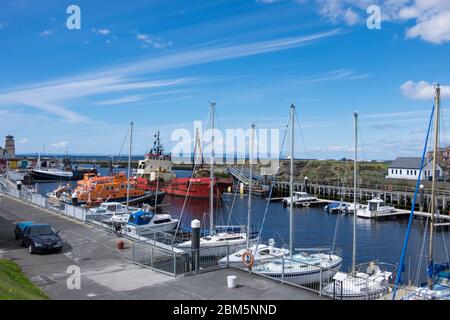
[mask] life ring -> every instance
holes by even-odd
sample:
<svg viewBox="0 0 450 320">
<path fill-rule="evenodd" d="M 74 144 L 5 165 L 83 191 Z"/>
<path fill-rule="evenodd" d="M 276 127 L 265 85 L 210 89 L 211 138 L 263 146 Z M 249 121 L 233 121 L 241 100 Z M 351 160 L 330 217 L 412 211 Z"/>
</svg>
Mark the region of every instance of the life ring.
<svg viewBox="0 0 450 320">
<path fill-rule="evenodd" d="M 246 250 L 242 256 L 242 263 L 249 268 L 251 268 L 253 266 L 254 262 L 254 257 L 251 250 Z"/>
<path fill-rule="evenodd" d="M 389 185 L 387 189 L 389 192 L 392 192 L 393 189 L 392 186 Z"/>
</svg>

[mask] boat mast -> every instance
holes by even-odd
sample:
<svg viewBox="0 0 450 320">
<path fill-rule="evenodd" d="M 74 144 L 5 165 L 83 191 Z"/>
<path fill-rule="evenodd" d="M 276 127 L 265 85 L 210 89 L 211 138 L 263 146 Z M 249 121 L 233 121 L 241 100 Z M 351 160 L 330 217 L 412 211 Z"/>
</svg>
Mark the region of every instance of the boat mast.
<svg viewBox="0 0 450 320">
<path fill-rule="evenodd" d="M 294 125 L 295 110 L 295 106 L 293 103 L 291 106 L 291 148 L 290 171 L 290 221 L 289 225 L 290 229 L 290 255 L 292 258 L 293 254 L 294 233 L 293 220 L 293 215 L 294 203 L 293 192 L 294 184 L 293 186 L 294 178 L 294 134 L 295 130 Z"/>
<path fill-rule="evenodd" d="M 127 214 L 128 212 L 129 201 L 130 187 L 130 183 L 131 171 L 130 173 L 131 167 L 131 160 L 132 146 L 133 128 L 133 122 L 131 122 L 130 125 L 130 135 L 129 152 L 128 161 L 127 180 L 127 191 L 126 210 Z"/>
<path fill-rule="evenodd" d="M 251 222 L 250 224 L 251 219 L 252 205 L 252 198 L 253 176 L 253 164 L 254 144 L 254 140 L 255 124 L 251 124 L 251 144 L 250 151 L 251 153 L 249 159 L 249 188 L 248 205 L 247 226 L 247 249 L 249 248 L 250 244 L 250 230 Z"/>
<path fill-rule="evenodd" d="M 354 137 L 355 135 L 354 156 L 354 206 L 353 229 L 353 242 L 352 265 L 352 273 L 355 274 L 356 270 L 356 229 L 357 207 L 357 198 L 356 194 L 357 190 L 357 172 L 358 140 L 358 114 L 355 110 L 354 115 L 354 126 L 355 130 Z"/>
<path fill-rule="evenodd" d="M 435 218 L 436 206 L 435 192 L 436 174 L 437 152 L 439 136 L 439 118 L 440 96 L 440 87 L 438 83 L 435 88 L 435 109 L 434 142 L 433 150 L 432 169 L 432 175 L 431 198 L 431 220 L 430 225 L 429 248 L 429 255 L 428 260 L 429 264 L 434 272 L 433 251 L 434 223 Z M 431 278 L 428 273 L 428 289 L 432 290 L 433 282 L 433 272 Z"/>
<path fill-rule="evenodd" d="M 156 144 L 157 144 L 156 150 L 156 154 L 158 157 L 158 170 L 156 179 L 156 183 L 155 202 L 155 212 L 157 209 L 158 198 L 159 180 L 161 170 L 160 166 L 162 154 L 160 151 L 160 133 L 158 129 L 157 136 L 157 140 Z"/>
<path fill-rule="evenodd" d="M 215 234 L 214 229 L 214 134 L 215 126 L 214 128 L 215 122 L 214 124 L 215 108 L 215 104 L 213 101 L 210 105 L 211 109 L 211 128 L 212 132 L 211 143 L 211 153 L 210 174 L 210 233 L 211 235 Z"/>
</svg>

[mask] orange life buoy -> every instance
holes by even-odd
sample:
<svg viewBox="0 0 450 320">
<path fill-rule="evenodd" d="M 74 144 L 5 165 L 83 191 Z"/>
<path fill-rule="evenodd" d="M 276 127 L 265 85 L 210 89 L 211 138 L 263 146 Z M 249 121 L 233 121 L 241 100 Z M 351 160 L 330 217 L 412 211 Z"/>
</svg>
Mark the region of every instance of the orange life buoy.
<svg viewBox="0 0 450 320">
<path fill-rule="evenodd" d="M 242 260 L 243 264 L 249 268 L 251 268 L 253 266 L 254 262 L 254 257 L 251 250 L 246 250 L 242 256 Z"/>
<path fill-rule="evenodd" d="M 389 192 L 392 192 L 393 189 L 392 186 L 389 185 L 387 189 Z"/>
</svg>

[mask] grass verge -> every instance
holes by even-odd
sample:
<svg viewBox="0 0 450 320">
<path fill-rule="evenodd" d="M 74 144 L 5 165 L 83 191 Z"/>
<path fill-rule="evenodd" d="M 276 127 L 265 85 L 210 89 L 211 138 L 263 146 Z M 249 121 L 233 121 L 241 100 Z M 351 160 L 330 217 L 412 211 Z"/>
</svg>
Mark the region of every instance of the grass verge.
<svg viewBox="0 0 450 320">
<path fill-rule="evenodd" d="M 43 293 L 43 291 L 33 284 L 24 274 L 19 266 L 15 263 L 9 260 L 0 259 L 0 300 L 45 300 L 49 298 Z"/>
</svg>

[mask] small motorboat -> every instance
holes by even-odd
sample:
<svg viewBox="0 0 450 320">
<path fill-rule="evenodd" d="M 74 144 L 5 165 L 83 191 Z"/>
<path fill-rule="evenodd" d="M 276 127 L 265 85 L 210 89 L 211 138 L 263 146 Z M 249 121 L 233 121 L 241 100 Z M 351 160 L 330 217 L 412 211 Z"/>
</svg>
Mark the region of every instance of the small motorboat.
<svg viewBox="0 0 450 320">
<path fill-rule="evenodd" d="M 138 211 L 131 213 L 128 220 L 126 224 L 126 232 L 134 235 L 141 236 L 145 236 L 153 234 L 159 232 L 168 232 L 173 231 L 177 226 L 180 220 L 172 218 L 170 214 L 158 214 L 153 211 L 139 210 Z"/>
<path fill-rule="evenodd" d="M 305 192 L 294 192 L 293 195 L 293 201 L 294 205 L 298 205 L 308 203 L 314 202 L 318 200 L 317 197 L 312 196 Z M 290 197 L 284 197 L 282 201 L 284 205 L 290 205 L 291 199 Z"/>
<path fill-rule="evenodd" d="M 395 209 L 395 208 L 386 205 L 384 201 L 381 199 L 377 198 L 375 199 L 369 200 L 368 203 L 367 207 L 361 210 L 357 209 L 357 215 L 358 217 L 367 218 L 376 218 L 390 213 L 396 210 Z"/>
<path fill-rule="evenodd" d="M 100 206 L 93 208 L 89 209 L 86 213 L 86 220 L 94 220 L 106 223 L 110 223 L 113 221 L 119 222 L 120 221 L 124 221 L 125 223 L 128 221 L 129 213 L 138 209 L 133 207 L 128 207 L 128 211 L 126 206 L 121 203 L 117 202 L 105 202 L 100 204 Z"/>
</svg>

